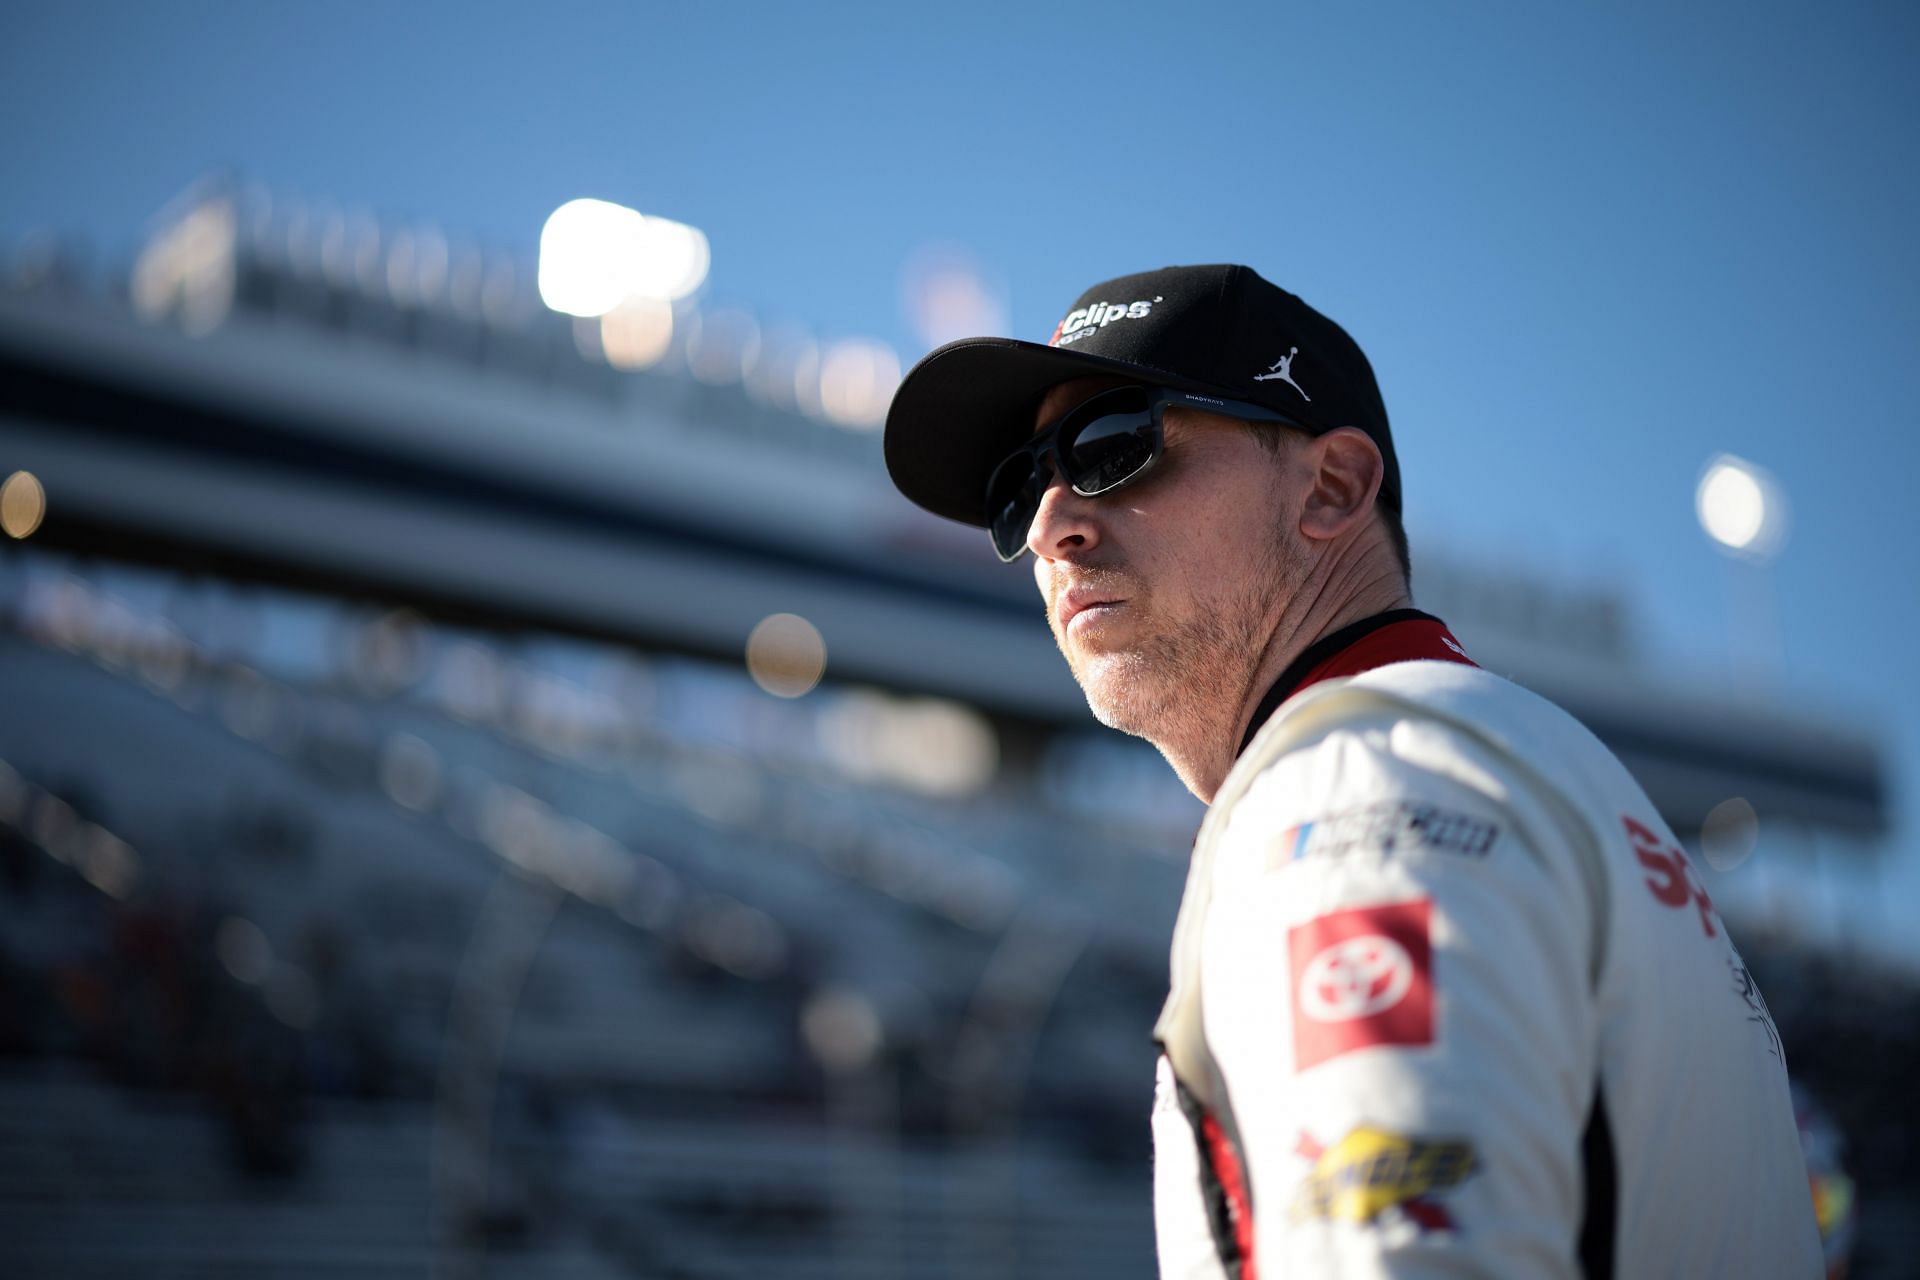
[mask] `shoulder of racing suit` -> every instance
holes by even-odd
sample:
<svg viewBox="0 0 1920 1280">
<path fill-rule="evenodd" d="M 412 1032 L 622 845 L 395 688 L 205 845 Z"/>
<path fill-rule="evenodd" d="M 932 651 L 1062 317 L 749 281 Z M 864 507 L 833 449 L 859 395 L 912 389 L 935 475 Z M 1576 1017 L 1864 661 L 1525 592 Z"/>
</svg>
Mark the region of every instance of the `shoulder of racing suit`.
<svg viewBox="0 0 1920 1280">
<path fill-rule="evenodd" d="M 1212 898 L 1214 853 L 1228 830 L 1249 810 L 1256 817 L 1282 760 L 1342 729 L 1389 720 L 1424 768 L 1448 776 L 1502 808 L 1520 808 L 1523 821 L 1551 829 L 1526 843 L 1533 850 L 1560 848 L 1573 851 L 1596 913 L 1604 920 L 1608 891 L 1602 845 L 1607 838 L 1595 818 L 1606 806 L 1606 792 L 1634 786 L 1624 769 L 1595 736 L 1562 708 L 1503 678 L 1470 665 L 1411 660 L 1309 688 L 1290 700 L 1260 729 L 1223 784 L 1197 836 L 1174 936 L 1170 993 L 1155 1031 L 1178 1076 L 1203 1104 L 1213 1105 L 1218 1086 L 1201 1033 L 1198 999 L 1199 934 Z M 1395 779 L 1384 779 L 1381 795 L 1398 791 Z M 1594 954 L 1589 965 L 1596 974 L 1602 957 Z"/>
<path fill-rule="evenodd" d="M 1779 1038 L 1686 855 L 1631 775 L 1599 740 L 1563 709 L 1496 675 L 1455 663 L 1413 660 L 1318 684 L 1287 700 L 1244 751 L 1201 826 L 1174 935 L 1170 994 L 1155 1031 L 1170 1067 L 1164 1083 L 1197 1142 L 1218 1273 L 1251 1278 L 1256 1231 L 1268 1275 L 1353 1265 L 1361 1275 L 1391 1252 L 1420 1273 L 1450 1251 L 1527 1266 L 1529 1274 L 1791 1274 L 1806 1246 L 1804 1176 L 1797 1173 Z M 1684 1165 L 1690 1188 L 1718 1180 L 1713 1193 L 1679 1204 L 1658 1191 Z M 1731 1235 L 1763 1205 L 1777 1236 Z M 1616 1158 L 1630 1176 L 1616 1206 Z M 1629 1086 L 1660 1079 L 1659 1095 Z"/>
</svg>

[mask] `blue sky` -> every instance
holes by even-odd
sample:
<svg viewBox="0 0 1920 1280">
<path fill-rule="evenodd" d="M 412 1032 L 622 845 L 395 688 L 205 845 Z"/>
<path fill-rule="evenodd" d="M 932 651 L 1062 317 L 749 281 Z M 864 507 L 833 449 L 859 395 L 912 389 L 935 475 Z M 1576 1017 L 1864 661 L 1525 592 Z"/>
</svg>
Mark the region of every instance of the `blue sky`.
<svg viewBox="0 0 1920 1280">
<path fill-rule="evenodd" d="M 1679 672 L 1723 669 L 1729 651 L 1728 568 L 1696 527 L 1691 492 L 1707 458 L 1725 449 L 1772 468 L 1792 496 L 1793 532 L 1774 570 L 1794 700 L 1879 726 L 1893 750 L 1901 810 L 1888 889 L 1920 903 L 1920 849 L 1903 812 L 1920 779 L 1920 692 L 1908 671 L 1920 613 L 1912 497 L 1920 411 L 1920 9 L 1905 4 L 1335 5 L 854 5 L 60 4 L 13 2 L 0 29 L 0 247 L 40 228 L 82 236 L 108 262 L 129 255 L 148 216 L 203 171 L 229 165 L 277 190 L 430 222 L 530 256 L 545 214 L 573 196 L 595 195 L 702 226 L 713 242 L 712 296 L 834 336 L 875 334 L 917 355 L 900 298 L 901 265 L 927 242 L 963 244 L 1007 285 L 1015 334 L 1043 339 L 1069 299 L 1104 277 L 1175 262 L 1246 261 L 1343 322 L 1372 356 L 1396 427 L 1415 542 L 1630 591 L 1648 649 Z"/>
</svg>

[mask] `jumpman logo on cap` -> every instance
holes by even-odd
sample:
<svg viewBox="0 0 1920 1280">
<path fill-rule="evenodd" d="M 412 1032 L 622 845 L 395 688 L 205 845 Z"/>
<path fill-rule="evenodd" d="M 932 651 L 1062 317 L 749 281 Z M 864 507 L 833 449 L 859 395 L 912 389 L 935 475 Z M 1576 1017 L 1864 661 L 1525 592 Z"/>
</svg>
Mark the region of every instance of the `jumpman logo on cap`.
<svg viewBox="0 0 1920 1280">
<path fill-rule="evenodd" d="M 1292 347 L 1286 356 L 1275 362 L 1267 372 L 1254 377 L 1254 381 L 1282 380 L 1295 389 L 1307 402 L 1311 403 L 1311 398 L 1291 377 L 1291 365 L 1298 351 L 1298 347 Z"/>
</svg>

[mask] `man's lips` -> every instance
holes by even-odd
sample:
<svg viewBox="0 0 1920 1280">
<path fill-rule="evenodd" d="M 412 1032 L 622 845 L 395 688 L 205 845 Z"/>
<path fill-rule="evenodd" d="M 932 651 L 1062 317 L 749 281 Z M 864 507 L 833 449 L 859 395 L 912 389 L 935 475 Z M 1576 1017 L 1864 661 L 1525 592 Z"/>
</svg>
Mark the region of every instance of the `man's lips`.
<svg viewBox="0 0 1920 1280">
<path fill-rule="evenodd" d="M 1070 627 L 1075 618 L 1090 611 L 1101 612 L 1125 603 L 1124 599 L 1105 593 L 1076 589 L 1072 589 L 1062 596 L 1060 602 L 1060 626 L 1064 632 Z"/>
</svg>

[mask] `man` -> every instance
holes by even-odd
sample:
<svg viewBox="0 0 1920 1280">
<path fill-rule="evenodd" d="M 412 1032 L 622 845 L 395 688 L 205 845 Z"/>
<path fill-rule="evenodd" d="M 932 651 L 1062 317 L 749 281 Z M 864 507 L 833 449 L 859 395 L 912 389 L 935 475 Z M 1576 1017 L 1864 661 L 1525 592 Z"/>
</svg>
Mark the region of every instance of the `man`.
<svg viewBox="0 0 1920 1280">
<path fill-rule="evenodd" d="M 1101 283 L 1075 302 L 1047 344 L 968 339 L 934 351 L 903 380 L 886 422 L 886 462 L 899 489 L 932 512 L 986 528 L 1003 560 L 1030 552 L 1054 636 L 1099 720 L 1151 740 L 1210 811 L 1198 837 L 1173 943 L 1172 989 L 1155 1032 L 1163 1050 L 1154 1118 L 1156 1219 L 1163 1276 L 1814 1277 L 1821 1262 L 1778 1037 L 1746 969 L 1674 836 L 1620 763 L 1564 711 L 1476 667 L 1441 622 L 1410 608 L 1398 464 L 1369 362 L 1341 328 L 1243 266 L 1168 268 Z"/>
</svg>

